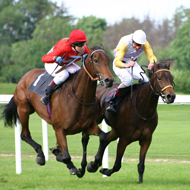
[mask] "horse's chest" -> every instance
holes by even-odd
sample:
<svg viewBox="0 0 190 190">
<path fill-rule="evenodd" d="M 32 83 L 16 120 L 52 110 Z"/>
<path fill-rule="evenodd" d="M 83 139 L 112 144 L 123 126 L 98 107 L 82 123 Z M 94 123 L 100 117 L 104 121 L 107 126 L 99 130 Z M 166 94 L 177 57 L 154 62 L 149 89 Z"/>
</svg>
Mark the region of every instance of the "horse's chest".
<svg viewBox="0 0 190 190">
<path fill-rule="evenodd" d="M 152 131 L 148 128 L 140 128 L 142 129 L 138 129 L 135 131 L 134 132 L 131 137 L 131 141 L 135 141 L 140 140 L 149 139 L 152 135 Z"/>
</svg>

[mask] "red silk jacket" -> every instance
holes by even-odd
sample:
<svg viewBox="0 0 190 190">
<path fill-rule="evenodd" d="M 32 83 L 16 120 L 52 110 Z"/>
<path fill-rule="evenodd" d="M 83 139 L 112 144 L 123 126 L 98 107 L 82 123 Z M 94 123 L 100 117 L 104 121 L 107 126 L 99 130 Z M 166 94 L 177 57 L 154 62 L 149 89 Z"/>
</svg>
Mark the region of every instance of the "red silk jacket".
<svg viewBox="0 0 190 190">
<path fill-rule="evenodd" d="M 57 56 L 61 56 L 62 58 L 64 54 L 65 55 L 63 64 L 67 64 L 73 60 L 74 59 L 69 56 L 77 56 L 87 54 L 89 53 L 89 49 L 88 51 L 86 44 L 84 47 L 85 51 L 82 54 L 75 51 L 74 49 L 70 44 L 68 40 L 68 38 L 64 38 L 60 40 L 55 44 L 55 45 L 47 54 L 42 57 L 42 62 L 47 63 L 54 63 L 55 61 L 55 57 Z M 77 59 L 75 62 L 79 61 L 81 59 Z"/>
</svg>

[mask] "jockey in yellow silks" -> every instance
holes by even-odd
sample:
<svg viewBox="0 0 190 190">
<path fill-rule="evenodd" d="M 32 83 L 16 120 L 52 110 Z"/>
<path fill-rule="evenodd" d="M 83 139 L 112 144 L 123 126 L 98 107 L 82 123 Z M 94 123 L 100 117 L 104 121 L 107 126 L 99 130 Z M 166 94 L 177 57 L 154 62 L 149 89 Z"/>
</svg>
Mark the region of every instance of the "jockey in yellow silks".
<svg viewBox="0 0 190 190">
<path fill-rule="evenodd" d="M 114 92 L 113 97 L 110 102 L 110 106 L 106 109 L 108 110 L 106 111 L 117 112 L 117 110 L 116 99 L 125 91 L 124 88 L 128 87 L 132 84 L 133 78 L 139 80 L 143 82 L 148 82 L 148 77 L 143 73 L 141 77 L 140 72 L 143 72 L 143 71 L 136 61 L 135 61 L 137 57 L 138 57 L 144 52 L 150 62 L 148 66 L 148 70 L 152 70 L 154 65 L 153 63 L 158 61 L 156 57 L 153 53 L 153 51 L 149 43 L 146 39 L 146 34 L 141 30 L 136 30 L 135 32 L 129 35 L 123 36 L 120 40 L 117 46 L 114 51 L 114 56 L 115 58 L 113 62 L 113 70 L 118 77 L 121 81 L 121 83 Z M 132 72 L 131 67 L 133 67 L 133 77 L 131 72 L 131 70 Z"/>
</svg>

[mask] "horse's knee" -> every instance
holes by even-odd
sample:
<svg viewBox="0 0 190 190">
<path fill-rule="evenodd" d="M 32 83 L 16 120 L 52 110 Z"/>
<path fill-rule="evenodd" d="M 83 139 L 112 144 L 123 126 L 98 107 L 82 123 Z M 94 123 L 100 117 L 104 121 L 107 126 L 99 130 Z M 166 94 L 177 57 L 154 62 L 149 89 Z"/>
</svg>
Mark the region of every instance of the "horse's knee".
<svg viewBox="0 0 190 190">
<path fill-rule="evenodd" d="M 23 134 L 23 131 L 20 136 L 21 138 L 21 140 L 28 142 L 27 141 L 29 137 Z"/>
<path fill-rule="evenodd" d="M 59 154 L 57 155 L 56 156 L 56 160 L 60 162 L 62 162 L 66 164 L 69 164 L 67 163 L 71 162 L 71 157 L 67 154 L 62 155 L 64 154 Z"/>
<path fill-rule="evenodd" d="M 107 133 L 106 133 L 102 131 L 99 137 L 100 137 L 100 142 L 101 144 L 104 143 L 102 144 L 107 143 Z"/>
</svg>

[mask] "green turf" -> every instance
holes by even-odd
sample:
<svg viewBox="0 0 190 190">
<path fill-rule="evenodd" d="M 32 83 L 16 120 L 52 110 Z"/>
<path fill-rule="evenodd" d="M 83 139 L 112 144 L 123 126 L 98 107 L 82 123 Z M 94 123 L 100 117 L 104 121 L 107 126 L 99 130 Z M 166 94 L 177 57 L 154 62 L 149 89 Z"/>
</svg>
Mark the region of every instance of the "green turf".
<svg viewBox="0 0 190 190">
<path fill-rule="evenodd" d="M 150 190 L 154 189 L 165 190 L 186 190 L 190 189 L 190 105 L 159 105 L 158 108 L 159 121 L 158 126 L 153 136 L 153 139 L 148 152 L 145 165 L 146 165 L 144 176 L 144 183 L 140 185 L 138 183 L 138 177 L 137 168 L 139 153 L 139 147 L 138 142 L 133 143 L 127 147 L 124 157 L 124 161 L 121 170 L 110 177 L 103 178 L 99 171 L 93 174 L 86 172 L 85 176 L 81 179 L 79 179 L 75 176 L 70 176 L 69 171 L 64 164 L 57 162 L 54 156 L 49 152 L 50 156 L 50 160 L 46 162 L 46 166 L 38 166 L 35 161 L 36 157 L 35 151 L 28 145 L 24 142 L 22 142 L 22 175 L 15 174 L 14 141 L 14 128 L 4 128 L 2 119 L 0 122 L 0 189 L 7 190 L 33 189 L 37 190 L 62 189 L 102 189 L 127 189 L 134 190 L 143 189 Z M 76 167 L 80 167 L 81 155 L 82 155 L 81 134 L 70 136 L 67 137 L 70 154 Z M 30 128 L 32 136 L 36 141 L 42 145 L 42 129 L 41 120 L 36 114 L 32 114 L 30 121 Z M 96 154 L 99 142 L 97 137 L 91 137 L 87 151 L 88 158 L 88 162 L 93 160 L 95 154 Z M 113 166 L 115 158 L 117 142 L 115 141 L 110 144 L 109 149 L 109 169 Z M 48 127 L 48 135 L 49 147 L 55 146 L 56 141 L 53 129 L 49 124 Z M 5 157 L 2 155 L 4 154 L 9 155 Z"/>
</svg>

